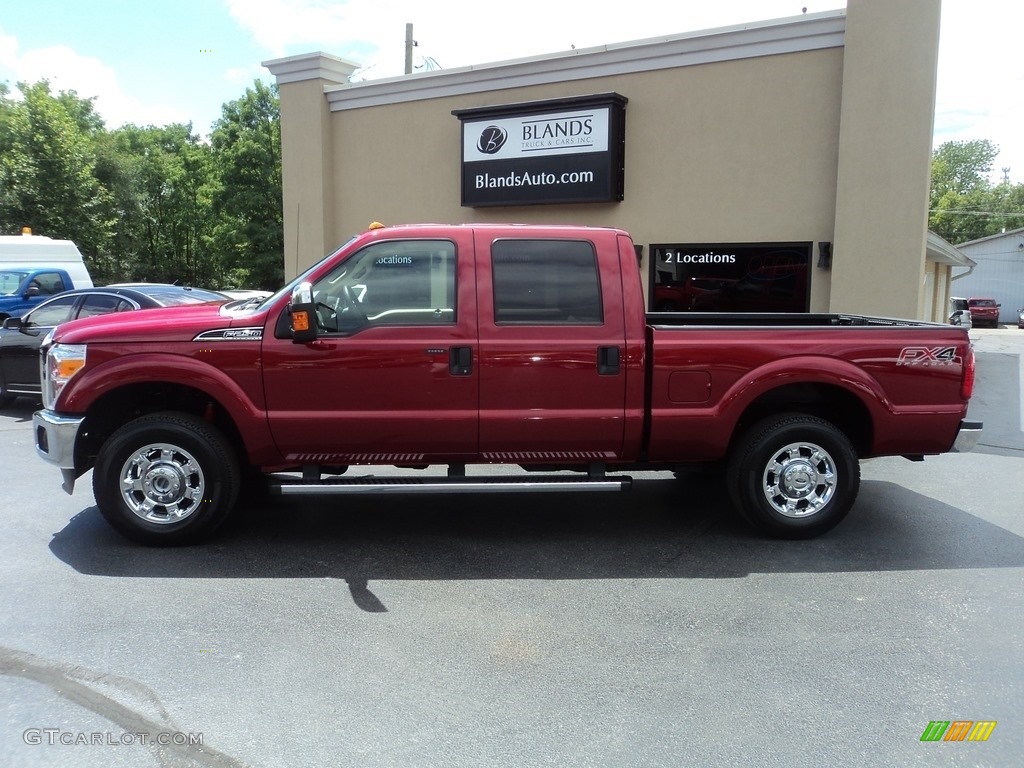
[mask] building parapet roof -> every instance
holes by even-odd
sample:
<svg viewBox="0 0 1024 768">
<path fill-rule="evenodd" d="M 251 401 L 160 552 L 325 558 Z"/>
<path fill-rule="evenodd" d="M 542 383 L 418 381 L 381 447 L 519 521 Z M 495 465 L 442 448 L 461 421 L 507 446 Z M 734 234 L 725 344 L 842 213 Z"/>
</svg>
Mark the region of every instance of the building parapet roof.
<svg viewBox="0 0 1024 768">
<path fill-rule="evenodd" d="M 355 70 L 359 65 L 319 53 L 263 62 L 280 84 L 316 78 L 321 71 L 331 112 L 411 101 L 586 79 L 781 54 L 842 47 L 845 41 L 846 10 L 836 10 L 779 19 L 604 45 L 525 58 L 353 83 L 337 77 L 341 72 L 340 61 Z"/>
</svg>

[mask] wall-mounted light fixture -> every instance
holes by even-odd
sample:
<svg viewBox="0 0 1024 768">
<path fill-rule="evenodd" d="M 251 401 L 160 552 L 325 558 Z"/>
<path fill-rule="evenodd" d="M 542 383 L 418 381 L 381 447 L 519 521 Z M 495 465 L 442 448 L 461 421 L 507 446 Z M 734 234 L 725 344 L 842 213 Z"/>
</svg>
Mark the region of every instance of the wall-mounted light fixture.
<svg viewBox="0 0 1024 768">
<path fill-rule="evenodd" d="M 826 241 L 818 242 L 819 259 L 818 257 L 817 267 L 823 269 L 827 270 L 831 269 L 832 263 L 832 242 Z"/>
</svg>

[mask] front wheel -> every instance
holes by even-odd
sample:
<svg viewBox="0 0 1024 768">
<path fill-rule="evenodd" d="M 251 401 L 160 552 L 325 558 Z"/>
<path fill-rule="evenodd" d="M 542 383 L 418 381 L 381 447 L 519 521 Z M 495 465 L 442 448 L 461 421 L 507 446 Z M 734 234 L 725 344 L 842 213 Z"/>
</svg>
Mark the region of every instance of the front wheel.
<svg viewBox="0 0 1024 768">
<path fill-rule="evenodd" d="M 727 468 L 727 481 L 734 505 L 747 520 L 762 532 L 781 538 L 809 538 L 825 533 L 840 523 L 851 509 L 859 490 L 860 470 L 857 453 L 844 433 L 825 420 L 802 414 L 786 414 L 762 420 L 745 432 L 732 451 Z"/>
<path fill-rule="evenodd" d="M 234 450 L 215 426 L 188 414 L 167 412 L 143 416 L 121 427 L 103 445 L 93 471 L 93 490 L 100 512 L 112 527 L 131 540 L 147 545 L 166 546 L 194 543 L 210 535 L 229 515 L 239 491 L 239 470 Z"/>
</svg>

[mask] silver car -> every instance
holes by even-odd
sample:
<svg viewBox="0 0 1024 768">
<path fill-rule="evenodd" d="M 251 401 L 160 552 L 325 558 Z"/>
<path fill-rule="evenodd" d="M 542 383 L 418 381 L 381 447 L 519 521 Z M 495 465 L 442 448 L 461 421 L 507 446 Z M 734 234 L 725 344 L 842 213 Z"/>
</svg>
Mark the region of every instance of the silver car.
<svg viewBox="0 0 1024 768">
<path fill-rule="evenodd" d="M 972 328 L 972 322 L 967 298 L 957 297 L 951 297 L 949 301 L 950 303 L 950 312 L 948 320 L 950 324 L 960 326 L 968 330 Z"/>
</svg>

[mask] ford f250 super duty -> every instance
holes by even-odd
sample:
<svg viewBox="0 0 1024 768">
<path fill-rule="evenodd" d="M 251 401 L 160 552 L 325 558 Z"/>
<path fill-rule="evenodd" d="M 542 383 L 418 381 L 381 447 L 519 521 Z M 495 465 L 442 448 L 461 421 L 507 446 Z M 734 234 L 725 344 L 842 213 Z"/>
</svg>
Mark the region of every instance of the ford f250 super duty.
<svg viewBox="0 0 1024 768">
<path fill-rule="evenodd" d="M 76 479 L 92 467 L 95 501 L 107 521 L 125 536 L 150 545 L 194 542 L 210 534 L 228 516 L 241 492 L 259 484 L 279 494 L 579 492 L 629 488 L 629 471 L 675 470 L 692 463 L 721 463 L 733 504 L 758 530 L 781 537 L 810 537 L 831 529 L 848 513 L 858 492 L 861 458 L 900 454 L 911 459 L 974 447 L 982 424 L 965 420 L 974 380 L 974 356 L 965 331 L 948 325 L 840 314 L 645 313 L 638 259 L 628 233 L 610 228 L 478 225 L 370 227 L 269 298 L 225 305 L 146 310 L 70 322 L 57 328 L 43 346 L 44 408 L 33 417 L 37 453 L 60 468 L 69 494 Z M 448 471 L 370 479 L 342 476 L 350 465 L 446 466 Z M 477 474 L 466 465 L 520 465 L 525 471 Z"/>
</svg>

